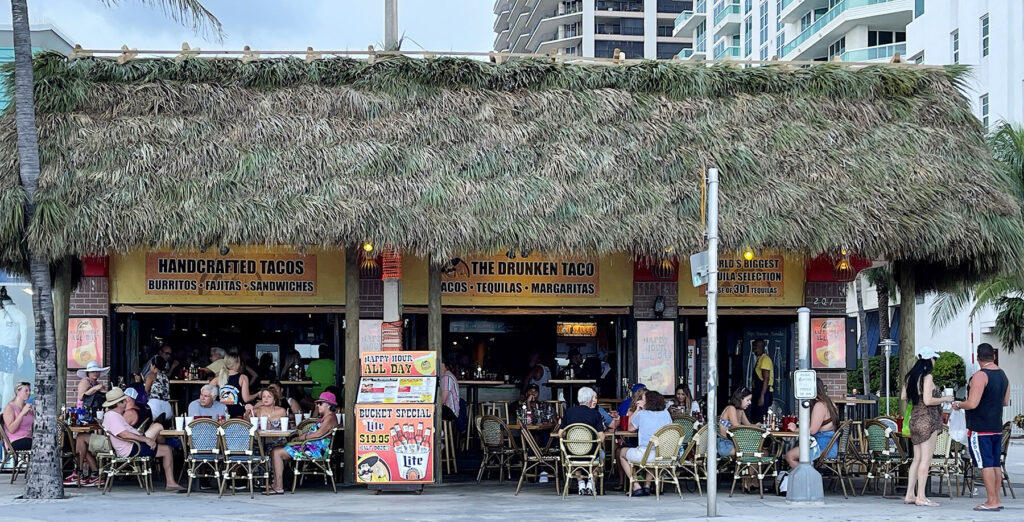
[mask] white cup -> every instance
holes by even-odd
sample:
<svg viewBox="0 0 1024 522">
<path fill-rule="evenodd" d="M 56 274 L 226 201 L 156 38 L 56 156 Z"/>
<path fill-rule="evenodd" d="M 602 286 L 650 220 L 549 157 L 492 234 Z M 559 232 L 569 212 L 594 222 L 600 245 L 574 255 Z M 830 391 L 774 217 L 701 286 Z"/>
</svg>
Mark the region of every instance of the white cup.
<svg viewBox="0 0 1024 522">
<path fill-rule="evenodd" d="M 287 431 L 288 429 L 289 418 L 287 416 L 283 416 L 280 420 L 281 426 L 281 430 L 283 431 Z"/>
<path fill-rule="evenodd" d="M 268 417 L 266 416 L 263 416 L 259 417 L 259 429 L 261 430 L 265 430 L 267 429 Z"/>
<path fill-rule="evenodd" d="M 258 426 L 259 420 L 259 418 L 257 417 L 249 417 L 250 424 L 253 426 Z"/>
<path fill-rule="evenodd" d="M 182 431 L 184 430 L 185 422 L 185 417 L 179 416 L 180 417 L 175 417 L 175 422 L 176 430 L 178 431 Z"/>
<path fill-rule="evenodd" d="M 102 421 L 104 417 L 104 411 L 100 410 L 98 412 L 97 410 L 96 417 L 97 421 L 103 422 Z"/>
<path fill-rule="evenodd" d="M 345 424 L 344 423 L 344 414 L 340 413 L 336 413 L 337 422 L 341 425 Z"/>
<path fill-rule="evenodd" d="M 303 415 L 300 413 L 296 413 L 298 414 L 294 414 L 295 421 L 295 425 L 297 426 L 301 423 L 303 419 Z"/>
<path fill-rule="evenodd" d="M 185 424 L 186 426 L 191 424 L 193 422 L 194 418 L 193 416 L 185 416 Z"/>
<path fill-rule="evenodd" d="M 954 390 L 951 388 L 945 388 L 943 394 L 945 396 L 953 396 L 954 394 Z"/>
<path fill-rule="evenodd" d="M 309 419 L 310 417 L 310 413 L 303 413 L 303 420 Z"/>
</svg>

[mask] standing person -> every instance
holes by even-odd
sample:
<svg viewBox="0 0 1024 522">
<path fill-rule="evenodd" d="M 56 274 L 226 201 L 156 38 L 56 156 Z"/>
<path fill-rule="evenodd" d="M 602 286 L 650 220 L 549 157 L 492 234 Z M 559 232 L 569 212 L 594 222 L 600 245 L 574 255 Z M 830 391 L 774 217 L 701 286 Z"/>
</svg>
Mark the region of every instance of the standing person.
<svg viewBox="0 0 1024 522">
<path fill-rule="evenodd" d="M 939 504 L 927 498 L 925 492 L 932 456 L 935 450 L 937 435 L 942 428 L 941 403 L 953 401 L 953 396 L 941 397 L 934 383 L 932 374 L 935 360 L 938 356 L 934 349 L 924 346 L 918 352 L 918 360 L 909 373 L 901 393 L 901 399 L 909 401 L 912 405 L 910 424 L 910 430 L 914 456 L 908 472 L 907 493 L 904 500 L 905 504 L 914 504 L 921 506 L 937 507 Z"/>
<path fill-rule="evenodd" d="M 101 367 L 94 361 L 89 361 L 84 369 L 78 369 L 76 373 L 80 380 L 77 387 L 77 407 L 83 408 L 92 413 L 102 408 L 103 396 L 105 385 L 98 380 L 109 371 L 109 367 Z"/>
<path fill-rule="evenodd" d="M 225 357 L 223 371 L 210 383 L 219 387 L 220 402 L 226 406 L 230 416 L 234 418 L 242 417 L 245 411 L 245 404 L 256 398 L 249 392 L 249 376 L 243 373 L 240 358 L 237 354 L 230 354 Z"/>
<path fill-rule="evenodd" d="M 333 356 L 333 352 L 327 344 L 320 344 L 318 352 L 319 358 L 309 363 L 306 373 L 307 378 L 314 382 L 311 395 L 314 399 L 318 398 L 327 386 L 336 386 L 336 365 Z"/>
<path fill-rule="evenodd" d="M 27 382 L 21 382 L 14 387 L 14 397 L 4 408 L 3 413 L 4 429 L 11 443 L 11 448 L 4 448 L 5 452 L 10 450 L 23 451 L 32 449 L 32 431 L 34 420 L 34 405 L 28 400 L 31 393 L 31 385 Z"/>
<path fill-rule="evenodd" d="M 163 359 L 168 362 L 169 365 L 166 373 L 173 376 L 181 364 L 179 360 L 171 358 L 173 357 L 173 351 L 170 345 L 164 344 L 158 351 L 154 358 L 158 357 Z M 141 371 L 141 375 L 145 376 L 149 375 L 152 362 L 152 358 L 146 362 Z"/>
<path fill-rule="evenodd" d="M 752 350 L 757 359 L 753 370 L 752 383 L 753 400 L 747 411 L 747 415 L 751 423 L 758 423 L 762 422 L 773 401 L 773 381 L 774 375 L 773 362 L 766 352 L 764 340 L 758 339 L 752 342 Z"/>
<path fill-rule="evenodd" d="M 538 387 L 540 400 L 551 400 L 551 389 L 547 384 L 553 375 L 549 367 L 541 363 L 541 359 L 539 354 L 535 352 L 530 355 L 528 362 L 529 368 L 526 378 L 523 379 L 523 385 L 522 394 L 526 394 L 529 386 L 534 385 Z"/>
<path fill-rule="evenodd" d="M 977 349 L 977 359 L 981 368 L 971 377 L 967 401 L 953 403 L 953 408 L 965 410 L 970 454 L 975 467 L 981 468 L 987 497 L 984 503 L 974 507 L 974 511 L 998 511 L 1003 509 L 999 495 L 1001 480 L 1000 459 L 1002 439 L 1002 409 L 1009 404 L 1009 382 L 1005 374 L 995 362 L 997 354 L 994 348 L 988 343 L 981 343 Z"/>
<path fill-rule="evenodd" d="M 209 354 L 210 364 L 201 370 L 209 375 L 212 375 L 211 379 L 221 374 L 224 368 L 225 360 L 227 353 L 223 348 L 217 347 L 210 347 Z"/>
<path fill-rule="evenodd" d="M 169 426 L 174 415 L 170 402 L 170 385 L 167 373 L 169 362 L 160 356 L 155 356 L 151 361 L 150 372 L 145 379 L 144 386 L 147 396 L 147 403 L 152 411 L 155 421 Z"/>
<path fill-rule="evenodd" d="M 448 420 L 457 421 L 459 416 L 459 403 L 460 397 L 458 383 L 454 375 L 449 369 L 446 363 L 442 361 L 441 366 L 442 375 L 441 382 L 441 397 L 444 408 L 442 408 L 442 416 L 443 420 Z"/>
</svg>

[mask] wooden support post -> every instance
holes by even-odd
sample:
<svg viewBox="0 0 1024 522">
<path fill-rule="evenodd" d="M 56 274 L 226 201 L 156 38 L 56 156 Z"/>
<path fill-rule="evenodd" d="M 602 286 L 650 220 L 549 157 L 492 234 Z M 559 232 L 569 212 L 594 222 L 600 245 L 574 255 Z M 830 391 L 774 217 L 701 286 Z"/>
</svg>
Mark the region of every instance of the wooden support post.
<svg viewBox="0 0 1024 522">
<path fill-rule="evenodd" d="M 900 384 L 916 362 L 915 328 L 916 300 L 916 284 L 913 265 L 908 263 L 899 263 L 897 266 L 901 298 L 900 315 L 900 327 L 898 351 L 899 355 L 898 360 L 899 375 L 896 382 Z M 899 394 L 899 385 L 892 385 L 892 393 Z M 905 411 L 905 402 L 900 400 L 900 411 Z"/>
<path fill-rule="evenodd" d="M 441 285 L 441 270 L 436 260 L 432 256 L 428 258 L 428 339 L 429 349 L 436 353 L 439 384 L 441 379 L 440 369 L 443 358 L 442 339 Z M 434 436 L 433 464 L 435 483 L 441 483 L 441 462 L 438 442 L 442 437 Z M 440 400 L 440 391 L 438 391 L 435 401 L 434 434 L 440 434 L 442 427 L 442 406 Z M 450 439 L 447 444 L 454 444 Z"/>
<path fill-rule="evenodd" d="M 66 256 L 59 264 L 57 268 L 53 291 L 54 295 L 54 321 L 57 362 L 57 401 L 61 405 L 66 404 L 67 372 L 68 365 L 67 356 L 68 326 L 69 322 L 70 300 L 72 289 L 72 265 L 74 259 Z"/>
<path fill-rule="evenodd" d="M 355 484 L 355 456 L 356 452 L 355 435 L 356 427 L 355 408 L 360 376 L 359 335 L 360 300 L 359 247 L 355 246 L 345 249 L 345 291 L 346 295 L 345 312 L 345 359 L 344 410 L 345 414 L 344 455 L 344 482 L 351 484 Z"/>
</svg>

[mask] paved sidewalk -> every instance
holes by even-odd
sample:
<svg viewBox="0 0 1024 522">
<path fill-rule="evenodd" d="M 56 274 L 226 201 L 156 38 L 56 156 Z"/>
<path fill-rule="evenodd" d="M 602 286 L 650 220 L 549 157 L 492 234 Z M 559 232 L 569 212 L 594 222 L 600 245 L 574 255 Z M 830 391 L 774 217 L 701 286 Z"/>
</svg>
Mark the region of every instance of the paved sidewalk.
<svg viewBox="0 0 1024 522">
<path fill-rule="evenodd" d="M 135 521 L 184 519 L 258 521 L 351 519 L 402 520 L 510 520 L 529 521 L 562 519 L 645 520 L 672 520 L 704 517 L 705 497 L 685 492 L 683 501 L 673 492 L 657 500 L 652 497 L 631 499 L 618 492 L 599 498 L 571 496 L 564 501 L 554 494 L 554 486 L 528 485 L 518 497 L 513 496 L 515 483 L 488 481 L 479 486 L 472 483 L 427 488 L 422 495 L 407 493 L 374 494 L 361 487 L 341 488 L 337 495 L 322 487 L 304 487 L 294 494 L 249 499 L 247 492 L 218 499 L 216 493 L 204 492 L 187 497 L 183 494 L 155 493 L 149 496 L 128 481 L 117 484 L 112 492 L 104 496 L 95 489 L 67 489 L 70 499 L 58 501 L 28 501 L 15 498 L 23 493 L 23 479 L 11 486 L 7 474 L 0 476 L 0 520 L 128 520 Z M 883 499 L 875 494 L 843 500 L 841 495 L 829 494 L 822 506 L 796 506 L 787 504 L 783 497 L 748 495 L 728 496 L 728 489 L 720 491 L 718 512 L 721 520 L 765 520 L 774 518 L 797 517 L 801 520 L 902 520 L 921 519 L 930 521 L 995 520 L 1024 520 L 1024 500 L 1004 499 L 1005 510 L 997 513 L 978 513 L 970 510 L 981 499 L 932 497 L 943 505 L 935 509 L 903 505 L 900 498 Z M 1010 472 L 1016 485 L 1024 482 L 1024 444 L 1016 441 L 1011 449 Z M 1016 492 L 1024 495 L 1024 484 Z"/>
</svg>

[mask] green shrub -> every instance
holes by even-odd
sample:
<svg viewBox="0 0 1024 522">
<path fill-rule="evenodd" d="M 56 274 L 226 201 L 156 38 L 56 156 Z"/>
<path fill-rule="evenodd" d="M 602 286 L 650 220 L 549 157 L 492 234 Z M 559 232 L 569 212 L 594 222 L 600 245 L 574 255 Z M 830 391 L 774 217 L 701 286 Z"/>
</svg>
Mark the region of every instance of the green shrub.
<svg viewBox="0 0 1024 522">
<path fill-rule="evenodd" d="M 956 389 L 966 385 L 966 370 L 964 360 L 958 355 L 951 352 L 941 352 L 939 357 L 934 364 L 933 375 L 933 379 L 936 387 L 941 388 L 951 388 Z"/>
<path fill-rule="evenodd" d="M 861 393 L 874 393 L 881 391 L 881 395 L 885 395 L 884 370 L 883 365 L 884 355 L 878 355 L 869 358 L 870 386 L 870 390 L 863 390 L 861 362 L 858 361 L 857 370 L 849 371 L 847 376 L 848 392 L 852 392 L 855 389 L 861 390 Z M 898 356 L 893 355 L 890 359 L 890 393 L 897 396 L 901 386 L 901 382 L 899 376 L 899 367 Z"/>
<path fill-rule="evenodd" d="M 900 399 L 898 395 L 890 397 L 880 397 L 878 400 L 878 415 L 882 416 L 886 415 L 886 402 L 889 401 L 889 416 L 895 417 L 904 415 L 904 411 L 900 410 Z"/>
</svg>

